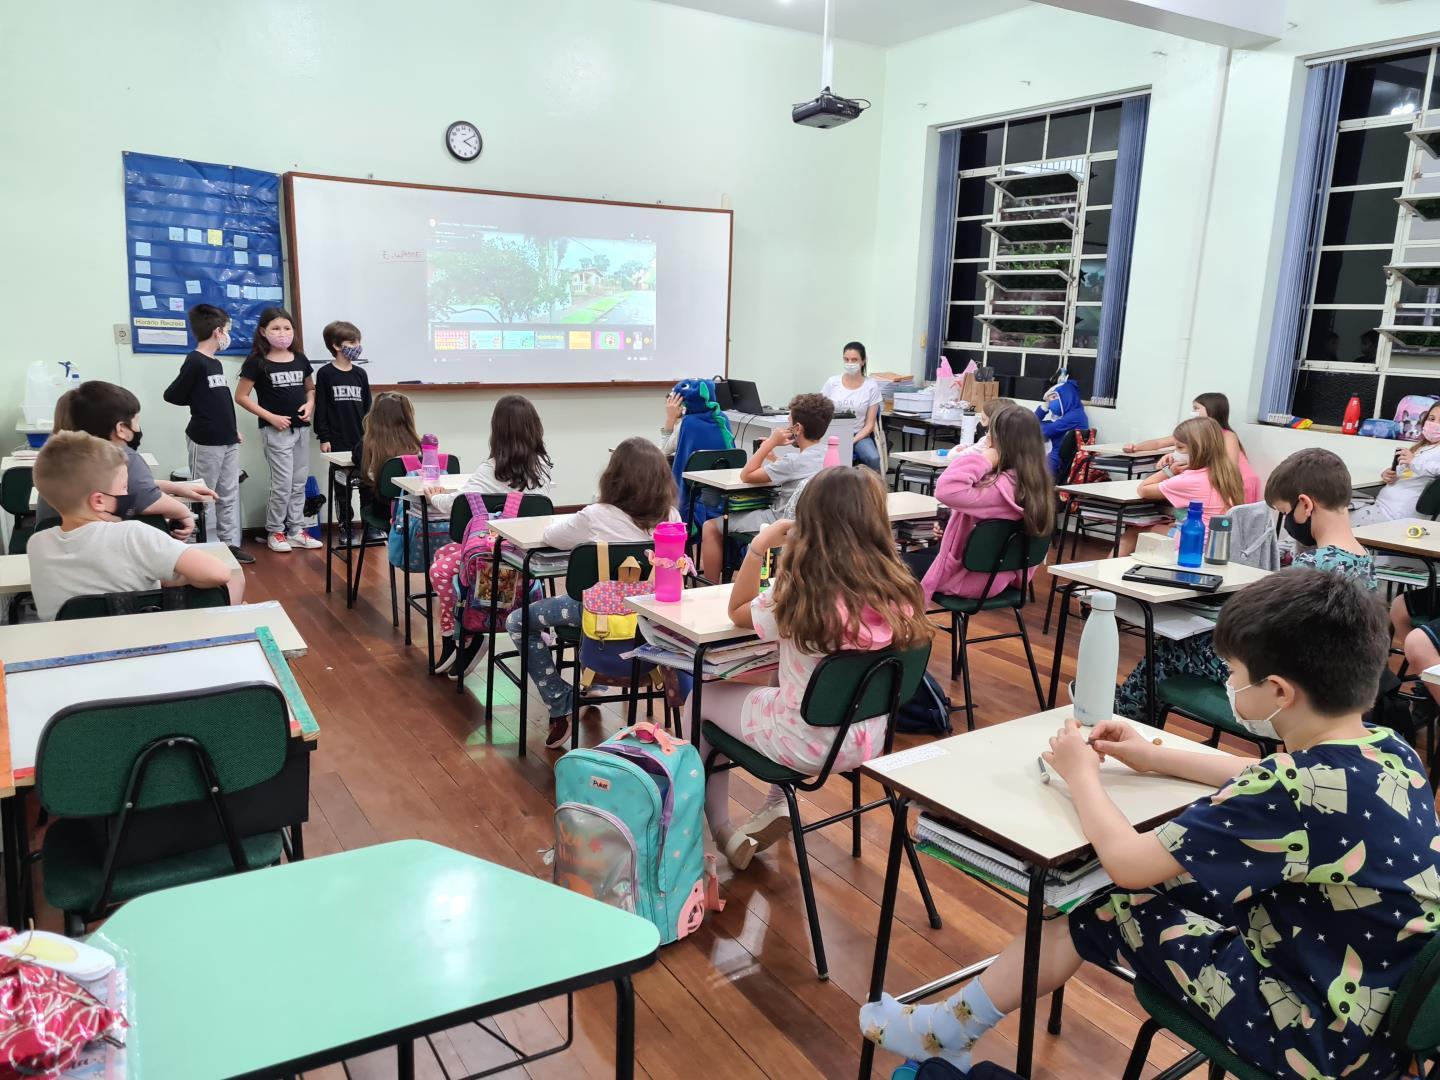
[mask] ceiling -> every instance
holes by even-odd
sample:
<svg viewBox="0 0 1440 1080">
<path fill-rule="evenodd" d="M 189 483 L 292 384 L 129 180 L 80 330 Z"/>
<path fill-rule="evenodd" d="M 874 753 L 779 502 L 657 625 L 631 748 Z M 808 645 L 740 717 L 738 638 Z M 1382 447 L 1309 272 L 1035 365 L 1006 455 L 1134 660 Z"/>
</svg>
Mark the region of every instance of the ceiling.
<svg viewBox="0 0 1440 1080">
<path fill-rule="evenodd" d="M 1016 10 L 1026 5 L 1029 0 L 833 0 L 833 34 L 838 38 L 884 47 Z M 822 32 L 824 0 L 656 0 L 740 19 L 815 33 Z"/>
</svg>

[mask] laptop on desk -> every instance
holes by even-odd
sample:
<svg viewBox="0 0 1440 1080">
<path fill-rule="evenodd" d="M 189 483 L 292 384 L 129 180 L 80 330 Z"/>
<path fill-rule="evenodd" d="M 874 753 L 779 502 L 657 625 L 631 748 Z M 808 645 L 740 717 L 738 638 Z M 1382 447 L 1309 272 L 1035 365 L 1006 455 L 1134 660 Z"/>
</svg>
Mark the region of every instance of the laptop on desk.
<svg viewBox="0 0 1440 1080">
<path fill-rule="evenodd" d="M 756 382 L 729 379 L 727 383 L 733 409 L 744 414 L 763 416 L 772 416 L 783 415 L 783 411 L 762 405 Z"/>
</svg>

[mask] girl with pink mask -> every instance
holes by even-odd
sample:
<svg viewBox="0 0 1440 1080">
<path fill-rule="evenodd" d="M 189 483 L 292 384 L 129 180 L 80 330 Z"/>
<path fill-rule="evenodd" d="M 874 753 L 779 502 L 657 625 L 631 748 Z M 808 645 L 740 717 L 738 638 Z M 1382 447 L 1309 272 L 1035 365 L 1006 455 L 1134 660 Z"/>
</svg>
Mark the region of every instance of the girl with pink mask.
<svg viewBox="0 0 1440 1080">
<path fill-rule="evenodd" d="M 1418 498 L 1430 482 L 1440 475 L 1440 428 L 1440 402 L 1428 409 L 1423 420 L 1420 434 L 1416 441 L 1398 452 L 1392 467 L 1383 471 L 1380 476 L 1385 485 L 1378 493 L 1373 504 L 1355 510 L 1351 515 L 1351 524 L 1355 526 L 1415 517 Z"/>
<path fill-rule="evenodd" d="M 272 551 L 288 552 L 295 548 L 318 548 L 323 545 L 303 530 L 303 509 L 308 476 L 309 428 L 315 406 L 315 390 L 311 363 L 303 353 L 293 348 L 295 336 L 293 319 L 285 309 L 271 307 L 261 312 L 250 353 L 241 368 L 235 395 L 235 403 L 258 418 L 266 458 L 270 471 L 270 489 L 266 512 L 267 543 Z"/>
</svg>

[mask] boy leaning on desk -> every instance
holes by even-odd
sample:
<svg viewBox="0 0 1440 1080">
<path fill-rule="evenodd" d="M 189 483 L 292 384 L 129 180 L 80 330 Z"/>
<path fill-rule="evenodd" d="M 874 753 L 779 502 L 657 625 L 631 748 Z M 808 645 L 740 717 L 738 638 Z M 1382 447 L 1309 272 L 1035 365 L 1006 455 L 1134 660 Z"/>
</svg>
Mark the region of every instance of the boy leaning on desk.
<svg viewBox="0 0 1440 1080">
<path fill-rule="evenodd" d="M 1226 602 L 1215 630 L 1214 645 L 1230 666 L 1227 692 L 1237 721 L 1253 733 L 1283 742 L 1286 751 L 1263 759 L 1212 756 L 1156 746 L 1127 724 L 1107 721 L 1087 733 L 1071 720 L 1051 741 L 1046 764 L 1065 779 L 1085 834 L 1117 889 L 1044 926 L 1038 994 L 1060 988 L 1084 962 L 1121 965 L 1197 1011 L 1195 1019 L 1223 1033 L 1235 1054 L 1276 1078 L 1390 1078 L 1405 1064 L 1382 1031 L 1393 993 L 1440 919 L 1440 833 L 1428 783 L 1415 752 L 1391 731 L 1362 723 L 1388 655 L 1389 629 L 1385 612 L 1371 596 L 1341 575 L 1291 568 L 1256 583 Z M 888 995 L 862 1008 L 859 1022 L 867 1039 L 914 1059 L 940 1056 L 968 1069 L 972 1043 L 1020 1004 L 1023 940 L 1016 939 L 978 979 L 944 1002 L 908 1008 Z M 1118 810 L 1101 783 L 1099 765 L 1109 756 L 1137 771 L 1169 774 L 1219 788 L 1152 833 L 1138 833 Z"/>
</svg>

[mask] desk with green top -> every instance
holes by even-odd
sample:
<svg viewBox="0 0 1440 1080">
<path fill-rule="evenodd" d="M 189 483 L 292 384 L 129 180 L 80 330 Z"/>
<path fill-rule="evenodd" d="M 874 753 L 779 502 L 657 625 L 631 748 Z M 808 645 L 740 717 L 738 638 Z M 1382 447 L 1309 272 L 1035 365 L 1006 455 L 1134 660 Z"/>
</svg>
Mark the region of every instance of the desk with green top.
<svg viewBox="0 0 1440 1080">
<path fill-rule="evenodd" d="M 617 997 L 616 1077 L 634 1076 L 634 1000 L 631 977 L 656 960 L 660 935 L 649 921 L 527 875 L 428 842 L 407 839 L 151 893 L 128 902 L 88 940 L 125 965 L 128 994 L 127 1076 L 136 1080 L 200 1080 L 288 1076 L 395 1045 L 401 1080 L 413 1080 L 414 1039 L 603 983 L 614 983 Z M 524 1059 L 530 1060 L 568 1048 L 566 1042 Z"/>
</svg>

